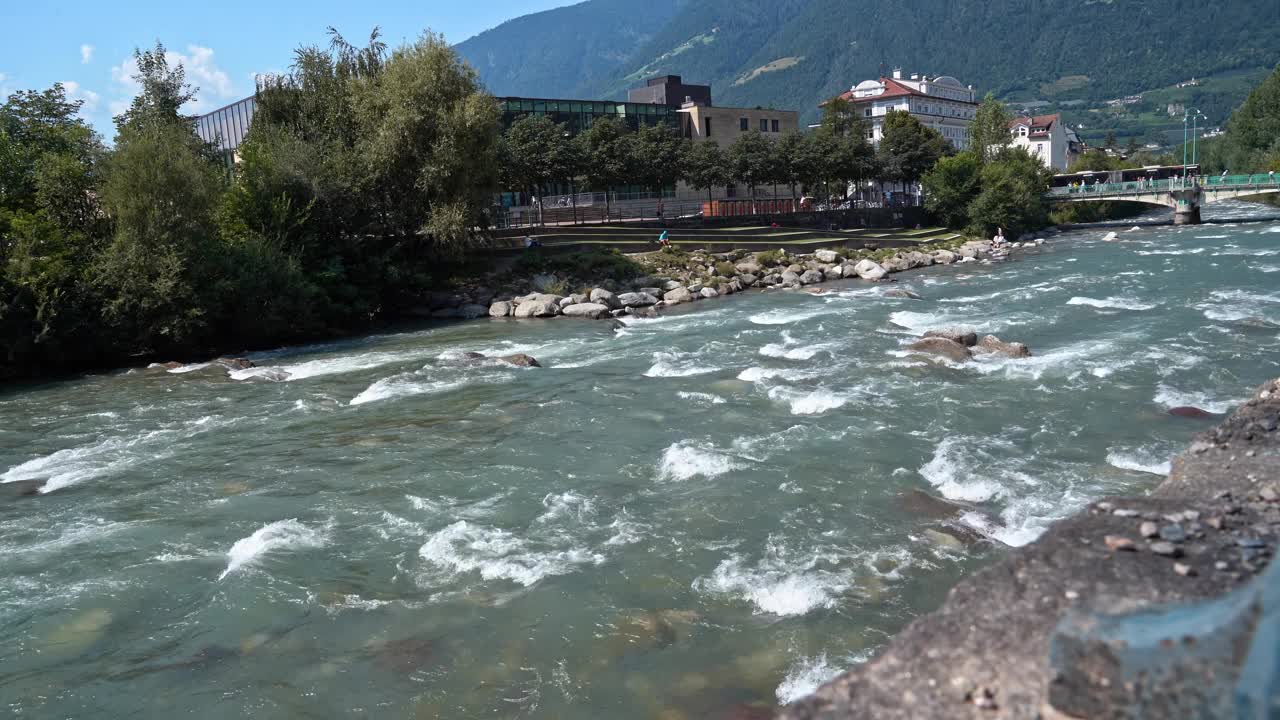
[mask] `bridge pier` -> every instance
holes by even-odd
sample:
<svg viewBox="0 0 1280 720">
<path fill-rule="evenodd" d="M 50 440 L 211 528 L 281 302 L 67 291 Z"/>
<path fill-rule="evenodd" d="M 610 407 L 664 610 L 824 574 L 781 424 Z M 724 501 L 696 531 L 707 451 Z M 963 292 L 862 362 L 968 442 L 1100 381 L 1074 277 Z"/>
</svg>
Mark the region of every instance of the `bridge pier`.
<svg viewBox="0 0 1280 720">
<path fill-rule="evenodd" d="M 1198 186 L 1188 188 L 1168 191 L 1170 198 L 1174 203 L 1174 225 L 1180 225 L 1201 224 L 1201 216 L 1200 207 L 1203 200 L 1203 190 Z"/>
</svg>

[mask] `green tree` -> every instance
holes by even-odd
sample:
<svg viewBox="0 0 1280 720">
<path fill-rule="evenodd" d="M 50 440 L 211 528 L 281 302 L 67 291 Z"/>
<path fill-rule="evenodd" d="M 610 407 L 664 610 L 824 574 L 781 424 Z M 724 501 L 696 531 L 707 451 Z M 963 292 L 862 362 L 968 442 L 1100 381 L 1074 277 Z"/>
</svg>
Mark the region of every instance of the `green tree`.
<svg viewBox="0 0 1280 720">
<path fill-rule="evenodd" d="M 969 215 L 972 231 L 982 235 L 989 235 L 997 228 L 1003 228 L 1012 238 L 1045 225 L 1048 215 L 1048 207 L 1044 197 L 1051 179 L 1051 172 L 1023 148 L 1007 148 L 996 159 L 982 167 L 979 182 L 981 190 L 969 205 Z"/>
<path fill-rule="evenodd" d="M 732 173 L 728 165 L 728 160 L 716 141 L 712 140 L 693 143 L 687 157 L 685 180 L 696 190 L 707 190 L 708 200 L 712 200 L 712 188 L 727 186 L 732 180 Z"/>
<path fill-rule="evenodd" d="M 384 231 L 401 239 L 411 252 L 458 252 L 472 244 L 486 225 L 485 213 L 496 186 L 496 150 L 499 131 L 499 114 L 496 102 L 480 88 L 474 70 L 462 62 L 442 37 L 428 32 L 412 44 L 396 49 L 371 79 L 353 82 L 353 105 L 360 134 L 356 147 L 364 178 L 374 190 L 369 199 L 377 206 Z"/>
<path fill-rule="evenodd" d="M 584 150 L 583 156 L 587 166 L 584 175 L 591 188 L 606 192 L 606 215 L 611 211 L 611 195 L 614 187 L 625 183 L 632 175 L 635 154 L 631 151 L 631 138 L 622 122 L 612 117 L 596 117 L 588 129 L 580 135 Z"/>
<path fill-rule="evenodd" d="M 1107 149 L 1114 149 L 1117 145 L 1117 139 L 1114 130 L 1108 130 L 1105 137 L 1104 146 Z"/>
<path fill-rule="evenodd" d="M 141 89 L 127 110 L 114 118 L 118 130 L 156 125 L 166 125 L 179 121 L 191 123 L 195 117 L 181 115 L 181 108 L 195 97 L 196 90 L 186 83 L 184 68 L 180 65 L 169 69 L 166 48 L 158 41 L 154 48 L 146 51 L 135 49 L 134 59 L 137 70 L 133 77 L 139 84 Z"/>
<path fill-rule="evenodd" d="M 522 189 L 534 197 L 542 198 L 545 188 L 552 182 L 566 177 L 569 171 L 557 166 L 568 158 L 562 147 L 569 144 L 566 126 L 555 124 L 547 115 L 531 114 L 520 117 L 512 123 L 502 138 L 501 165 L 505 183 L 509 187 Z M 539 221 L 542 221 L 542 207 L 544 202 L 539 201 Z"/>
<path fill-rule="evenodd" d="M 969 221 L 969 206 L 981 191 L 980 180 L 983 165 L 976 151 L 968 151 L 949 157 L 940 159 L 922 178 L 926 207 L 944 225 L 950 228 L 964 228 Z"/>
<path fill-rule="evenodd" d="M 886 114 L 883 126 L 883 136 L 877 151 L 883 178 L 890 181 L 908 184 L 916 182 L 941 158 L 953 153 L 950 143 L 937 131 L 927 127 L 905 111 L 891 111 Z"/>
<path fill-rule="evenodd" d="M 681 137 L 677 129 L 667 124 L 659 124 L 641 128 L 634 136 L 630 149 L 633 156 L 631 162 L 635 172 L 635 178 L 642 185 L 656 192 L 674 186 L 684 174 L 684 169 L 689 142 Z"/>
<path fill-rule="evenodd" d="M 747 186 L 751 199 L 756 198 L 756 188 L 760 183 L 769 181 L 774 175 L 773 164 L 774 158 L 769 141 L 758 131 L 753 130 L 739 135 L 731 145 L 728 151 L 730 167 L 734 178 Z"/>
<path fill-rule="evenodd" d="M 1006 147 L 1010 144 L 1010 124 L 1014 117 L 1006 108 L 990 91 L 984 98 L 976 111 L 974 119 L 969 128 L 969 149 L 974 152 L 979 162 L 984 163 L 994 159 Z"/>
<path fill-rule="evenodd" d="M 1215 139 L 1202 151 L 1207 160 L 1201 164 L 1212 171 L 1227 170 L 1238 173 L 1280 171 L 1280 65 L 1258 86 L 1232 114 L 1225 127 L 1225 135 Z"/>
<path fill-rule="evenodd" d="M 865 121 L 857 115 L 855 106 L 847 100 L 841 97 L 834 97 L 822 105 L 822 112 L 821 127 L 836 136 L 843 136 L 859 130 Z"/>
<path fill-rule="evenodd" d="M 796 199 L 797 193 L 797 185 L 802 182 L 802 177 L 806 172 L 806 149 L 807 141 L 805 135 L 798 132 L 788 132 L 772 144 L 772 150 L 775 157 L 771 164 L 775 172 L 778 182 L 785 185 L 789 188 L 792 199 Z"/>
</svg>

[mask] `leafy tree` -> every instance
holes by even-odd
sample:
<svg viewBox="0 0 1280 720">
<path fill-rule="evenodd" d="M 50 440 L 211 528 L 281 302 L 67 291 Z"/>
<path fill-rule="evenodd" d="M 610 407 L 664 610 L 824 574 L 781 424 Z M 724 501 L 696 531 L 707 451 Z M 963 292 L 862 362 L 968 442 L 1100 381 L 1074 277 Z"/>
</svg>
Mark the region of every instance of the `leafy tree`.
<svg viewBox="0 0 1280 720">
<path fill-rule="evenodd" d="M 191 116 L 182 116 L 181 107 L 194 98 L 197 91 L 186 83 L 184 69 L 180 64 L 174 68 L 169 68 L 166 50 L 163 44 L 157 42 L 154 48 L 146 51 L 135 49 L 134 58 L 137 71 L 132 78 L 141 85 L 141 90 L 126 111 L 114 118 L 118 130 L 156 125 L 165 125 L 179 121 L 190 123 L 195 119 Z"/>
<path fill-rule="evenodd" d="M 519 117 L 508 129 L 502 139 L 501 167 L 507 187 L 523 189 L 532 196 L 541 197 L 545 188 L 553 181 L 566 177 L 569 173 L 568 169 L 557 166 L 569 158 L 561 147 L 569 144 L 566 127 L 555 124 L 547 115 L 532 114 Z M 539 221 L 543 203 L 539 202 Z"/>
<path fill-rule="evenodd" d="M 1048 208 L 1044 195 L 1049 186 L 1052 172 L 1023 148 L 1008 148 L 993 161 L 982 167 L 979 182 L 982 189 L 969 205 L 969 215 L 972 231 L 984 235 L 990 234 L 997 228 L 1003 228 L 1013 237 L 1043 226 L 1047 222 Z"/>
<path fill-rule="evenodd" d="M 816 131 L 801 135 L 802 140 L 791 159 L 792 169 L 798 181 L 816 195 L 820 186 L 825 189 L 824 195 L 829 195 L 829 187 L 834 175 L 832 159 L 837 155 L 840 139 L 832 133 L 823 128 Z"/>
<path fill-rule="evenodd" d="M 1209 171 L 1228 170 L 1241 173 L 1254 172 L 1280 171 L 1280 65 L 1270 76 L 1254 89 L 1227 122 L 1224 135 L 1202 146 L 1205 159 L 1202 164 Z"/>
<path fill-rule="evenodd" d="M 707 190 L 708 200 L 712 200 L 712 188 L 726 186 L 732 181 L 733 176 L 725 154 L 714 139 L 693 144 L 688 153 L 685 178 L 689 185 L 698 190 Z"/>
<path fill-rule="evenodd" d="M 865 121 L 856 115 L 856 107 L 846 99 L 839 97 L 835 97 L 823 104 L 821 125 L 823 129 L 837 136 L 843 136 L 860 130 Z"/>
<path fill-rule="evenodd" d="M 593 189 L 606 191 L 606 215 L 611 211 L 610 196 L 614 187 L 625 183 L 632 174 L 635 154 L 631 151 L 631 138 L 622 122 L 612 117 L 596 117 L 588 129 L 580 135 L 586 164 L 585 178 Z"/>
<path fill-rule="evenodd" d="M 788 186 L 793 201 L 797 195 L 797 185 L 802 182 L 802 175 L 806 173 L 806 136 L 798 132 L 788 132 L 772 144 L 772 150 L 775 156 L 772 165 L 778 182 Z"/>
<path fill-rule="evenodd" d="M 1006 147 L 1010 144 L 1010 131 L 1009 124 L 1013 119 L 1012 115 L 999 100 L 989 91 L 979 106 L 969 129 L 969 149 L 974 152 L 979 162 L 984 163 L 994 159 Z"/>
<path fill-rule="evenodd" d="M 1115 132 L 1113 130 L 1109 130 L 1105 136 L 1104 147 L 1108 149 L 1114 149 L 1117 145 L 1117 140 Z"/>
<path fill-rule="evenodd" d="M 937 131 L 927 127 L 905 111 L 891 111 L 886 114 L 883 126 L 883 135 L 878 150 L 878 157 L 884 179 L 907 184 L 914 183 L 941 158 L 953 153 L 950 143 Z"/>
<path fill-rule="evenodd" d="M 969 220 L 969 207 L 980 191 L 980 177 L 983 165 L 976 151 L 970 151 L 940 159 L 922 178 L 926 208 L 937 217 L 940 222 L 950 228 L 964 228 Z"/>
<path fill-rule="evenodd" d="M 1141 148 L 1137 139 L 1135 136 L 1130 136 L 1126 145 L 1126 155 L 1131 157 L 1137 155 Z"/>
<path fill-rule="evenodd" d="M 641 184 L 656 192 L 675 185 L 684 174 L 684 169 L 689 142 L 680 136 L 676 128 L 664 124 L 643 127 L 635 134 L 630 147 L 633 156 L 631 162 L 635 172 L 635 178 Z"/>
<path fill-rule="evenodd" d="M 754 130 L 739 135 L 731 145 L 728 151 L 730 167 L 734 178 L 747 186 L 751 198 L 756 198 L 756 188 L 760 183 L 769 181 L 774 175 L 773 163 L 774 159 L 770 141 L 764 138 L 760 132 Z"/>
<path fill-rule="evenodd" d="M 495 163 L 499 116 L 497 104 L 480 88 L 474 71 L 460 60 L 441 36 L 426 33 L 415 43 L 396 49 L 382 66 L 370 67 L 377 81 L 360 79 L 352 84 L 356 120 L 361 133 L 356 147 L 363 176 L 373 190 L 369 198 L 379 210 L 384 231 L 400 237 L 410 250 L 457 252 L 466 247 L 486 223 L 484 218 L 491 194 L 496 190 Z M 353 62 L 362 70 L 358 53 Z"/>
</svg>

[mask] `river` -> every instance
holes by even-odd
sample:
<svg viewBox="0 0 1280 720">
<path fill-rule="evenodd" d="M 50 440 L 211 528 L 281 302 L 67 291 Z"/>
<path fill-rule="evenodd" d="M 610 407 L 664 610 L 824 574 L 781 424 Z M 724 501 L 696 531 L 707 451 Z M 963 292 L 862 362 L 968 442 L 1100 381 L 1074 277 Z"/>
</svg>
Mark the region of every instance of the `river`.
<svg viewBox="0 0 1280 720">
<path fill-rule="evenodd" d="M 0 397 L 0 482 L 42 481 L 36 497 L 0 493 L 0 695 L 10 713 L 27 717 L 411 717 L 648 718 L 757 717 L 873 652 L 913 617 L 937 606 L 955 581 L 1095 498 L 1153 487 L 1177 450 L 1214 420 L 1169 416 L 1176 405 L 1224 413 L 1264 380 L 1280 375 L 1280 224 L 1273 208 L 1227 202 L 1218 210 L 1254 223 L 1137 229 L 1107 243 L 1096 228 L 1064 234 L 1004 265 L 938 267 L 902 274 L 892 287 L 851 281 L 826 285 L 833 292 L 742 294 L 612 331 L 605 322 L 472 321 L 252 355 L 259 368 L 229 373 L 219 366 L 119 371 L 6 390 Z M 903 345 L 925 330 L 961 324 L 1030 345 L 1033 358 L 940 364 L 904 353 Z M 959 522 L 992 540 L 975 544 L 903 493 L 924 490 L 968 505 Z M 542 370 L 463 362 L 465 351 L 533 354 Z M 890 287 L 912 288 L 922 300 L 884 296 Z"/>
</svg>

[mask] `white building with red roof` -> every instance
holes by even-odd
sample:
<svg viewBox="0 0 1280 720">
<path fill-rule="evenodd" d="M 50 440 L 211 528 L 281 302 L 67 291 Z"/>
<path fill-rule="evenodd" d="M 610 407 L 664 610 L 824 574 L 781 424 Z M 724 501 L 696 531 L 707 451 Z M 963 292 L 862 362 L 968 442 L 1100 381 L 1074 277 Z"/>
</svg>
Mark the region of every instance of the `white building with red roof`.
<svg viewBox="0 0 1280 720">
<path fill-rule="evenodd" d="M 854 106 L 855 112 L 869 122 L 868 140 L 877 145 L 883 136 L 883 120 L 888 111 L 907 111 L 923 124 L 936 130 L 960 151 L 968 147 L 969 129 L 977 109 L 977 104 L 972 86 L 965 86 L 952 76 L 930 76 L 914 74 L 904 79 L 900 70 L 895 69 L 891 77 L 863 81 L 839 96 Z"/>
<path fill-rule="evenodd" d="M 1062 121 L 1059 114 L 1019 117 L 1009 123 L 1013 147 L 1024 147 L 1029 153 L 1038 158 L 1045 166 L 1058 172 L 1066 172 L 1071 160 L 1071 149 L 1069 139 L 1071 132 Z"/>
</svg>

